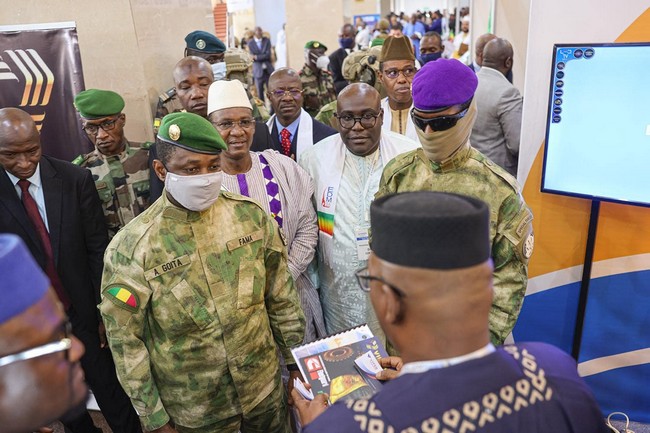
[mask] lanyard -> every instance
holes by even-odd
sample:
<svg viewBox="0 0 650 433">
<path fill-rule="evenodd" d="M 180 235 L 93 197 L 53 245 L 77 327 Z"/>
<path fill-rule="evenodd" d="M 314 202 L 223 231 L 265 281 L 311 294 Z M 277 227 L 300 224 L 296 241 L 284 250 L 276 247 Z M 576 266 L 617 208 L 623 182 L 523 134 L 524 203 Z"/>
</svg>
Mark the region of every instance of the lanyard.
<svg viewBox="0 0 650 433">
<path fill-rule="evenodd" d="M 451 366 L 474 359 L 478 359 L 493 353 L 496 349 L 492 343 L 488 343 L 488 345 L 478 350 L 465 355 L 446 359 L 414 362 L 405 364 L 400 371 L 400 375 L 414 373 L 414 374 L 421 373 L 434 369 L 438 369 Z"/>
</svg>

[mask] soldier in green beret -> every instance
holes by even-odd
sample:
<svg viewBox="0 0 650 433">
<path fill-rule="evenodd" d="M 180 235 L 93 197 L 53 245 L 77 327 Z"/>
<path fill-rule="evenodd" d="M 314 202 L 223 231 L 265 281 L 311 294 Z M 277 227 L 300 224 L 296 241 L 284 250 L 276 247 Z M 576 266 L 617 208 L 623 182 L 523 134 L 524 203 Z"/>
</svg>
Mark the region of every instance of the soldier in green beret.
<svg viewBox="0 0 650 433">
<path fill-rule="evenodd" d="M 288 364 L 295 365 L 289 349 L 303 341 L 305 322 L 298 295 L 288 268 L 285 242 L 272 218 L 254 200 L 221 190 L 220 154 L 227 146 L 207 119 L 191 113 L 173 113 L 164 118 L 157 137 L 158 158 L 154 162 L 155 173 L 166 184 L 163 196 L 116 235 L 106 250 L 100 309 L 106 325 L 109 343 L 113 351 L 117 373 L 146 430 L 160 432 L 289 432 L 287 396 L 281 381 L 277 349 Z"/>
<path fill-rule="evenodd" d="M 299 72 L 304 91 L 303 94 L 304 100 L 303 107 L 312 117 L 316 116 L 322 106 L 336 100 L 336 93 L 332 74 L 328 71 L 329 59 L 325 54 L 327 47 L 318 41 L 310 41 L 305 44 L 305 63 L 303 67 Z"/>
<path fill-rule="evenodd" d="M 184 57 L 198 57 L 207 61 L 211 66 L 212 74 L 215 79 L 223 79 L 226 74 L 226 66 L 224 62 L 226 47 L 224 43 L 213 34 L 203 31 L 196 30 L 188 34 L 185 38 L 186 47 L 184 53 Z M 160 125 L 162 118 L 167 114 L 180 111 L 186 108 L 179 99 L 177 94 L 178 84 L 175 79 L 175 86 L 160 94 L 158 100 L 154 122 L 154 134 L 156 134 Z"/>
<path fill-rule="evenodd" d="M 88 154 L 78 156 L 73 163 L 89 170 L 92 174 L 101 201 L 110 239 L 120 229 L 150 205 L 150 190 L 148 161 L 149 153 L 149 143 L 130 143 L 124 135 L 125 115 L 122 111 L 125 105 L 123 98 L 119 94 L 108 90 L 90 89 L 81 92 L 75 97 L 74 104 L 82 119 L 84 131 L 96 149 Z"/>
</svg>

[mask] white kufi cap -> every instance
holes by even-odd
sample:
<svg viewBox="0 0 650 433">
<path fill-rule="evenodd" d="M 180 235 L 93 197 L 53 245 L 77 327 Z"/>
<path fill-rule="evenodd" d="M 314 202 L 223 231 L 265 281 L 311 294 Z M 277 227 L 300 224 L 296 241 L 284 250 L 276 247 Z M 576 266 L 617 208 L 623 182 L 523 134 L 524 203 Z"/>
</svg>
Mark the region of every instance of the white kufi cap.
<svg viewBox="0 0 650 433">
<path fill-rule="evenodd" d="M 218 110 L 229 108 L 234 108 L 239 107 L 252 109 L 252 107 L 242 83 L 237 80 L 225 81 L 227 80 L 220 80 L 212 83 L 209 89 L 208 96 L 208 115 Z"/>
</svg>

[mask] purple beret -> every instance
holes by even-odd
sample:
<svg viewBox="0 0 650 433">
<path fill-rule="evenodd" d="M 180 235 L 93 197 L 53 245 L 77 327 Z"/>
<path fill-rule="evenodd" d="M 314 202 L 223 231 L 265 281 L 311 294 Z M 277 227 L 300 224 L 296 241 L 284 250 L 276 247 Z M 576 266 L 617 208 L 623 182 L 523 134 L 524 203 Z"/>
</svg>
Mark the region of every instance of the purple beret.
<svg viewBox="0 0 650 433">
<path fill-rule="evenodd" d="M 423 111 L 438 111 L 445 108 L 465 103 L 473 97 L 478 84 L 478 80 L 475 73 L 466 65 L 455 59 L 441 59 L 426 63 L 416 74 L 412 84 L 413 102 L 416 109 Z"/>
<path fill-rule="evenodd" d="M 43 298 L 48 289 L 50 284 L 47 277 L 36 263 L 22 240 L 14 234 L 0 234 L 0 295 L 2 299 L 0 303 L 0 324 L 5 322 L 20 314 Z"/>
</svg>

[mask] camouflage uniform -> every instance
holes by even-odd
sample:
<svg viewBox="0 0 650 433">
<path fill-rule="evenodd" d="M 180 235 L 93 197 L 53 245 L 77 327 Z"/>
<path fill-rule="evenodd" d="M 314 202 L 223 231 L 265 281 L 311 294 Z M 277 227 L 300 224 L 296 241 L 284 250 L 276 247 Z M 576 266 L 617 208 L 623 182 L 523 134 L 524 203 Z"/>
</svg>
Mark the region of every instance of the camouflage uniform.
<svg viewBox="0 0 650 433">
<path fill-rule="evenodd" d="M 336 94 L 333 79 L 330 72 L 321 70 L 316 74 L 305 64 L 299 73 L 303 88 L 303 96 L 304 100 L 303 107 L 312 117 L 316 116 L 322 106 L 336 100 Z"/>
<path fill-rule="evenodd" d="M 515 325 L 523 300 L 526 289 L 528 261 L 533 249 L 532 214 L 521 195 L 519 186 L 514 178 L 479 152 L 469 146 L 461 149 L 451 158 L 441 165 L 429 161 L 421 148 L 398 156 L 387 164 L 383 172 L 380 186 L 375 198 L 397 192 L 426 190 L 458 193 L 478 198 L 487 202 L 491 212 L 490 236 L 492 241 L 492 257 L 494 264 L 494 296 L 489 318 L 491 339 L 494 344 L 502 344 Z"/>
<path fill-rule="evenodd" d="M 334 128 L 338 130 L 339 125 L 337 120 L 334 114 L 337 110 L 337 101 L 335 100 L 325 105 L 319 110 L 317 115 L 315 116 L 315 120 L 319 121 Z"/>
<path fill-rule="evenodd" d="M 305 323 L 297 292 L 288 269 L 285 247 L 277 226 L 258 204 L 247 198 L 223 191 L 217 202 L 204 212 L 193 212 L 172 205 L 165 195 L 115 236 L 106 251 L 100 307 L 119 378 L 148 431 L 163 426 L 171 419 L 182 432 L 192 428 L 207 432 L 210 426 L 241 414 L 245 416 L 265 401 L 281 382 L 276 346 L 288 362 L 293 364 L 290 347 L 302 343 Z M 278 408 L 265 415 L 274 420 L 278 418 Z M 283 403 L 272 395 L 277 408 Z"/>
<path fill-rule="evenodd" d="M 138 143 L 139 147 L 131 146 L 127 141 L 125 150 L 118 155 L 112 156 L 105 156 L 97 150 L 76 158 L 72 163 L 90 170 L 101 201 L 110 239 L 123 227 L 135 217 L 149 207 L 150 200 L 149 168 L 148 163 L 150 143 Z"/>
</svg>

